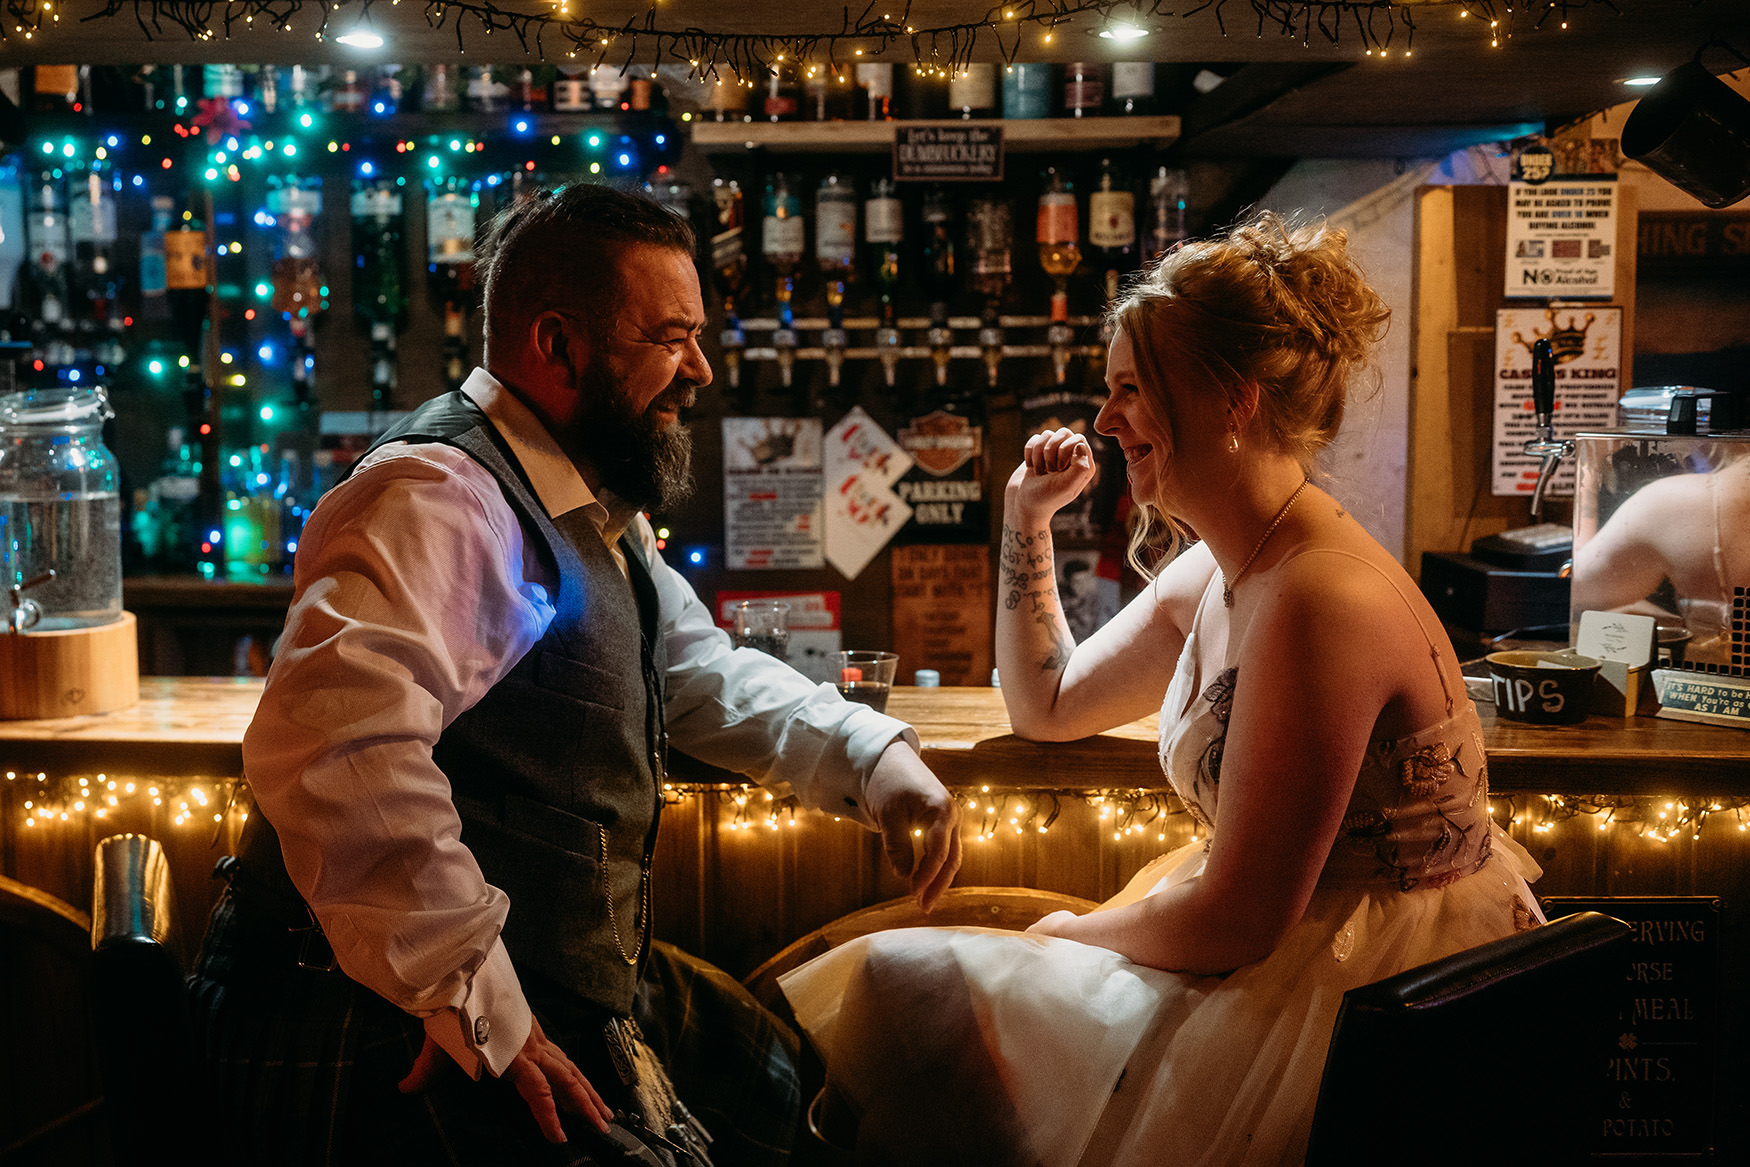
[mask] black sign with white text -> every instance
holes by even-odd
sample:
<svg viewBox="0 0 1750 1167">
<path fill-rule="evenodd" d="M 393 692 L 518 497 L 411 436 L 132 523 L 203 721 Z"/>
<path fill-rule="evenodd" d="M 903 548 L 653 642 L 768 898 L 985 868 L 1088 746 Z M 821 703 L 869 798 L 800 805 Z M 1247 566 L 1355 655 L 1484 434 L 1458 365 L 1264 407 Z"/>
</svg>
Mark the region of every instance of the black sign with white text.
<svg viewBox="0 0 1750 1167">
<path fill-rule="evenodd" d="M 1620 966 L 1619 981 L 1607 999 L 1616 1009 L 1596 1019 L 1600 1071 L 1598 1100 L 1588 1151 L 1595 1156 L 1694 1156 L 1710 1154 L 1716 1143 L 1713 1125 L 1717 1035 L 1723 1031 L 1721 900 L 1701 897 L 1549 897 L 1541 901 L 1549 919 L 1581 911 L 1598 911 L 1625 921 L 1635 929 Z"/>
</svg>

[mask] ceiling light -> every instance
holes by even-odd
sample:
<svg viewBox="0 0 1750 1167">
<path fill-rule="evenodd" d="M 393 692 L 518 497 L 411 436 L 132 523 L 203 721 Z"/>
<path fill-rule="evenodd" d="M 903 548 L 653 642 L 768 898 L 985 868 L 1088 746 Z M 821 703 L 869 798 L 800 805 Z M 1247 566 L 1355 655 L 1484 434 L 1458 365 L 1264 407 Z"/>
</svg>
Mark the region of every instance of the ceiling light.
<svg viewBox="0 0 1750 1167">
<path fill-rule="evenodd" d="M 1619 84 L 1633 88 L 1646 88 L 1657 84 L 1662 78 L 1657 75 L 1646 75 L 1644 76 L 1634 76 L 1620 79 Z"/>
<path fill-rule="evenodd" d="M 1126 43 L 1142 39 L 1149 35 L 1149 30 L 1133 24 L 1119 22 L 1102 28 L 1098 32 L 1100 38 Z"/>
<path fill-rule="evenodd" d="M 336 38 L 338 42 L 354 48 L 367 49 L 381 48 L 384 43 L 383 37 L 372 30 L 361 21 L 351 29 Z"/>
</svg>

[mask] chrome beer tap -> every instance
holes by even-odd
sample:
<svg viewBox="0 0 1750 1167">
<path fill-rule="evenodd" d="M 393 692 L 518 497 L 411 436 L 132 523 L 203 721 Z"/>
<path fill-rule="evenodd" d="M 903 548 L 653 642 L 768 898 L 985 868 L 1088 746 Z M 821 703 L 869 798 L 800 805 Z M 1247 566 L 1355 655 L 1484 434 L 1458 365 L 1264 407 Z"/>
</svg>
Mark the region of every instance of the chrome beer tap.
<svg viewBox="0 0 1750 1167">
<path fill-rule="evenodd" d="M 1535 416 L 1536 436 L 1524 444 L 1523 453 L 1541 460 L 1539 472 L 1530 503 L 1530 515 L 1535 520 L 1540 519 L 1542 498 L 1549 481 L 1561 460 L 1575 452 L 1575 442 L 1571 440 L 1557 440 L 1554 436 L 1553 416 L 1555 405 L 1555 363 L 1550 339 L 1540 338 L 1532 344 L 1531 389 Z"/>
</svg>

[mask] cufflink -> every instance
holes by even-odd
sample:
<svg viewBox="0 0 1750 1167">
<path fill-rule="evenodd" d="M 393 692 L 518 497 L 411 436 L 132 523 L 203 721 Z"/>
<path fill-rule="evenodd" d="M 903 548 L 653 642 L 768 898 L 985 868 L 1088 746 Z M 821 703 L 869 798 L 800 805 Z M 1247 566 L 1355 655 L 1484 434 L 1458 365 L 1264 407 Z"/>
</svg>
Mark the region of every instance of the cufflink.
<svg viewBox="0 0 1750 1167">
<path fill-rule="evenodd" d="M 491 1030 L 489 1019 L 483 1016 L 475 1019 L 473 1029 L 473 1035 L 476 1045 L 484 1046 L 488 1042 Z"/>
</svg>

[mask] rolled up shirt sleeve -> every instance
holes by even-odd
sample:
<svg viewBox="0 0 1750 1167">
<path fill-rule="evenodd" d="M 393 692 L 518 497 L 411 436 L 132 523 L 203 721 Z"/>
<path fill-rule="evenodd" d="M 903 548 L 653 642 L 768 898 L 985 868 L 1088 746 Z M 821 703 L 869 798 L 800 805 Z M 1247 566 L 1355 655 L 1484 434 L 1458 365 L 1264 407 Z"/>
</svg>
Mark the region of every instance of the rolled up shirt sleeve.
<svg viewBox="0 0 1750 1167">
<path fill-rule="evenodd" d="M 259 709 L 244 741 L 244 769 L 256 801 L 279 834 L 288 872 L 320 922 L 345 974 L 426 1023 L 429 1032 L 470 1075 L 501 1073 L 522 1046 L 531 1026 L 529 1009 L 499 934 L 512 905 L 483 875 L 465 844 L 447 780 L 431 758 L 441 730 L 496 683 L 541 635 L 552 616 L 546 588 L 529 580 L 523 534 L 490 475 L 448 446 L 401 446 L 386 449 L 321 500 L 304 533 L 294 575 L 294 598 Z"/>
</svg>

